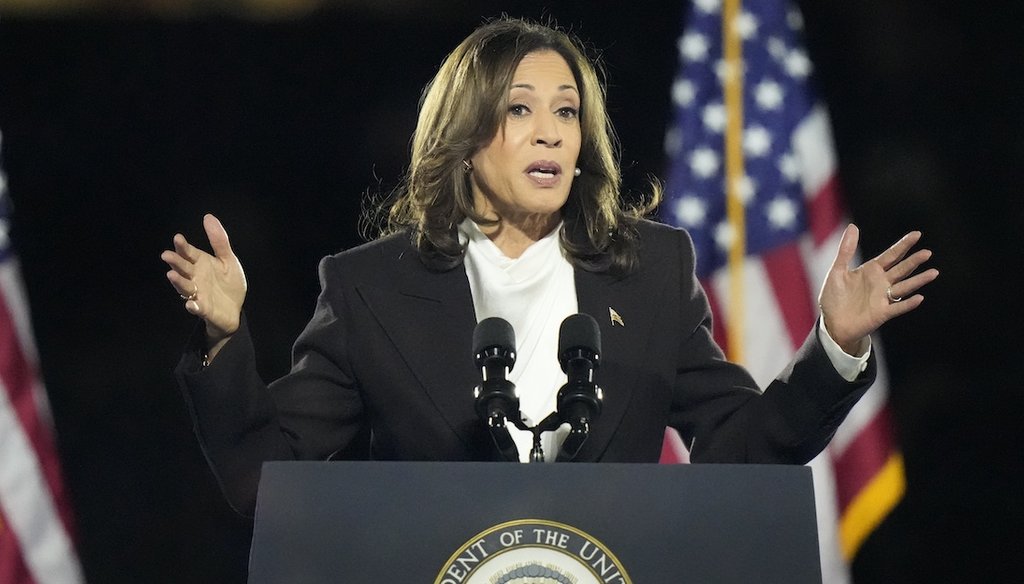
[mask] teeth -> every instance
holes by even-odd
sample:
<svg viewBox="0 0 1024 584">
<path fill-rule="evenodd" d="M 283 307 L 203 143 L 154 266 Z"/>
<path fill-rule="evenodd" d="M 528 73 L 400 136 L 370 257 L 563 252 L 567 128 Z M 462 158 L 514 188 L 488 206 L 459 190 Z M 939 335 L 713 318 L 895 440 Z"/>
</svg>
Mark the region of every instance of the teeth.
<svg viewBox="0 0 1024 584">
<path fill-rule="evenodd" d="M 555 173 L 551 171 L 535 170 L 529 172 L 530 175 L 535 177 L 542 178 L 553 178 L 555 175 Z"/>
</svg>

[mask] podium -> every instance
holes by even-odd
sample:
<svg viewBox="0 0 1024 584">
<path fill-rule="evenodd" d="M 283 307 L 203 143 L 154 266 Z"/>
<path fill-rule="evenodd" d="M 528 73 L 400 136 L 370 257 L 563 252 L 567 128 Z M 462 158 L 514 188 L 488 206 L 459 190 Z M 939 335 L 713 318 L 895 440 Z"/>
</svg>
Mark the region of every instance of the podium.
<svg viewBox="0 0 1024 584">
<path fill-rule="evenodd" d="M 249 583 L 360 583 L 511 584 L 561 582 L 580 584 L 727 583 L 821 584 L 811 469 L 800 466 L 748 465 L 557 464 L 413 462 L 269 462 L 263 466 L 250 559 Z"/>
</svg>

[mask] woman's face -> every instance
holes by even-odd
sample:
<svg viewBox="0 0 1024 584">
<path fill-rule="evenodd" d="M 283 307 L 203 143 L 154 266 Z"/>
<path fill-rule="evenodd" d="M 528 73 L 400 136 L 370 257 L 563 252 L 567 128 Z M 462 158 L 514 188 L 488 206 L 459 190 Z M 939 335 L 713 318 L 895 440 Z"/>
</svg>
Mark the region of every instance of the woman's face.
<svg viewBox="0 0 1024 584">
<path fill-rule="evenodd" d="M 558 213 L 567 200 L 581 146 L 581 132 L 579 119 L 580 97 L 579 88 L 567 62 L 555 51 L 541 51 L 526 55 L 515 70 L 508 97 L 508 108 L 504 124 L 488 144 L 471 157 L 473 168 L 471 176 L 475 210 L 488 218 L 498 215 L 505 221 L 538 223 L 550 223 L 551 229 L 557 221 Z"/>
</svg>

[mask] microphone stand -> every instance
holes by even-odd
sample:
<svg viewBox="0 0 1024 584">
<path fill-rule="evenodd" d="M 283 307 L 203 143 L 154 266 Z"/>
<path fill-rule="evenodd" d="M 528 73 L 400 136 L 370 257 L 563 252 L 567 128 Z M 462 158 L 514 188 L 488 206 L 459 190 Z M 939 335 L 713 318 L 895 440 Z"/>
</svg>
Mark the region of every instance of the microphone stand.
<svg viewBox="0 0 1024 584">
<path fill-rule="evenodd" d="M 506 416 L 501 412 L 492 412 L 486 419 L 488 431 L 495 446 L 505 461 L 514 462 L 518 462 L 518 451 L 506 425 Z M 517 427 L 523 422 L 514 418 L 513 421 Z"/>
<path fill-rule="evenodd" d="M 543 432 L 552 431 L 558 428 L 561 424 L 561 419 L 557 412 L 553 412 L 546 417 L 538 424 L 532 427 L 528 426 L 520 418 L 515 425 L 518 429 L 531 432 L 533 437 L 532 446 L 529 459 L 529 463 L 540 462 L 545 462 L 545 457 L 541 443 L 541 435 Z"/>
</svg>

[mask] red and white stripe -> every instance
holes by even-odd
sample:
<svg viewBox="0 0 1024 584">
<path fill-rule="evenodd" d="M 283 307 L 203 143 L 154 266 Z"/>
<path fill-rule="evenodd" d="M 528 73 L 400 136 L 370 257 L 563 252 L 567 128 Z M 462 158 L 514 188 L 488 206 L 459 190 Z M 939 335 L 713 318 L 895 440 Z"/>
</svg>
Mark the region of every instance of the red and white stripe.
<svg viewBox="0 0 1024 584">
<path fill-rule="evenodd" d="M 72 584 L 85 581 L 72 540 L 72 514 L 64 488 L 53 437 L 49 405 L 38 372 L 38 361 L 30 328 L 28 307 L 16 261 L 10 258 L 0 264 L 0 582 L 7 584 Z"/>
</svg>

